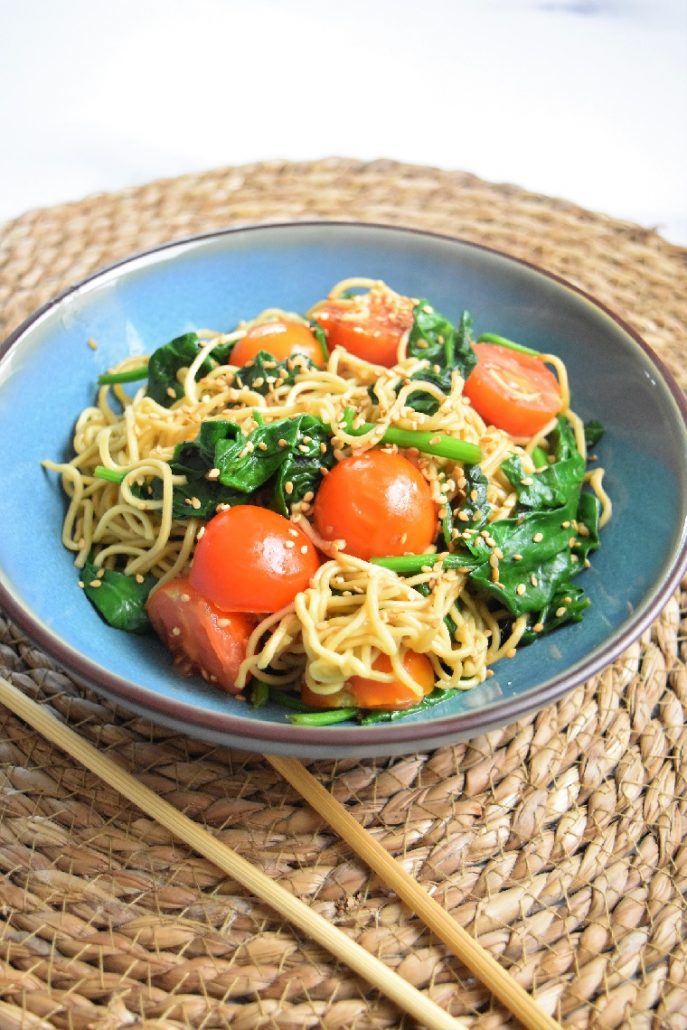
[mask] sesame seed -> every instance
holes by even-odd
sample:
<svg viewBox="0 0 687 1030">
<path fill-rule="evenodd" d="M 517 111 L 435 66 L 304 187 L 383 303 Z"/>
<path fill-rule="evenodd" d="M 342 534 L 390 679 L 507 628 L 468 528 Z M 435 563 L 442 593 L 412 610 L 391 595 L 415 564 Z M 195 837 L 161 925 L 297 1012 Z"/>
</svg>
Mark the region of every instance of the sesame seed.
<svg viewBox="0 0 687 1030">
<path fill-rule="evenodd" d="M 171 632 L 173 636 L 177 637 L 181 635 L 181 628 L 177 626 L 174 626 L 171 631 Z"/>
<path fill-rule="evenodd" d="M 300 547 L 300 553 L 304 555 L 308 553 L 309 547 L 308 549 L 308 545 L 305 544 Z"/>
<path fill-rule="evenodd" d="M 308 503 L 312 501 L 313 500 L 315 495 L 313 491 L 307 491 L 304 495 L 303 500 Z"/>
<path fill-rule="evenodd" d="M 263 377 L 257 377 L 253 382 L 253 386 L 257 389 L 258 389 L 263 386 L 265 381 Z"/>
<path fill-rule="evenodd" d="M 278 446 L 282 447 L 286 447 L 288 446 L 288 442 L 285 438 L 280 438 L 278 441 Z"/>
<path fill-rule="evenodd" d="M 78 582 L 78 586 L 80 589 L 84 589 L 85 585 L 83 580 L 79 580 Z"/>
<path fill-rule="evenodd" d="M 530 477 L 525 477 L 520 480 L 521 485 L 525 486 L 529 486 L 533 485 L 533 479 Z"/>
<path fill-rule="evenodd" d="M 262 451 L 267 451 L 268 447 L 267 443 L 264 441 L 260 441 L 258 444 L 258 449 Z"/>
<path fill-rule="evenodd" d="M 534 633 L 539 633 L 543 631 L 544 627 L 543 623 L 537 622 L 532 628 Z"/>
<path fill-rule="evenodd" d="M 144 581 L 144 577 L 141 573 L 137 573 L 135 576 L 135 580 L 138 584 L 142 584 Z"/>
<path fill-rule="evenodd" d="M 201 507 L 201 502 L 199 498 L 195 496 L 191 499 L 191 505 L 194 509 L 195 510 L 199 510 Z"/>
<path fill-rule="evenodd" d="M 285 548 L 289 549 L 293 549 L 295 546 L 294 540 L 289 539 L 284 542 L 284 544 Z"/>
<path fill-rule="evenodd" d="M 571 548 L 575 547 L 578 543 L 577 537 L 573 536 L 569 538 L 568 542 L 568 546 Z"/>
<path fill-rule="evenodd" d="M 98 345 L 96 341 L 92 338 L 87 339 L 87 346 L 92 350 L 97 350 Z"/>
<path fill-rule="evenodd" d="M 185 592 L 180 595 L 180 598 L 181 602 L 186 603 L 190 601 L 190 595 Z"/>
<path fill-rule="evenodd" d="M 511 556 L 514 561 L 521 561 L 523 560 L 523 556 L 521 554 L 517 553 Z"/>
<path fill-rule="evenodd" d="M 98 578 L 94 578 L 96 579 L 91 580 L 89 584 L 90 587 L 95 588 L 99 588 L 102 584 L 102 580 Z"/>
<path fill-rule="evenodd" d="M 176 398 L 176 392 L 173 387 L 168 387 L 166 391 L 167 396 L 171 397 L 172 398 Z"/>
<path fill-rule="evenodd" d="M 565 606 L 561 606 L 555 610 L 555 615 L 558 619 L 559 618 L 566 614 L 567 610 Z"/>
<path fill-rule="evenodd" d="M 534 534 L 532 538 L 533 542 L 538 543 L 542 541 L 544 537 L 542 532 L 538 532 Z"/>
<path fill-rule="evenodd" d="M 213 467 L 207 472 L 206 477 L 209 480 L 217 479 L 220 475 L 220 468 Z"/>
<path fill-rule="evenodd" d="M 523 583 L 519 583 L 516 588 L 516 593 L 521 596 L 526 592 L 526 585 Z"/>
<path fill-rule="evenodd" d="M 287 481 L 284 485 L 285 494 L 290 495 L 293 493 L 294 487 L 293 483 L 291 481 Z"/>
<path fill-rule="evenodd" d="M 325 442 L 321 442 L 319 447 L 320 453 L 324 454 L 327 450 L 327 446 Z"/>
<path fill-rule="evenodd" d="M 196 541 L 200 541 L 205 533 L 206 528 L 205 526 L 201 526 L 196 536 Z"/>
<path fill-rule="evenodd" d="M 570 520 L 566 520 L 561 523 L 561 527 L 566 529 L 570 527 L 571 523 Z"/>
<path fill-rule="evenodd" d="M 430 445 L 436 445 L 440 443 L 442 438 L 440 434 L 435 434 L 437 435 L 432 436 L 429 441 Z"/>
<path fill-rule="evenodd" d="M 457 517 L 460 521 L 464 522 L 468 522 L 469 520 L 469 516 L 466 512 L 462 511 L 457 512 Z"/>
<path fill-rule="evenodd" d="M 533 573 L 530 577 L 530 582 L 533 587 L 537 587 L 538 585 L 538 580 L 537 576 Z"/>
</svg>

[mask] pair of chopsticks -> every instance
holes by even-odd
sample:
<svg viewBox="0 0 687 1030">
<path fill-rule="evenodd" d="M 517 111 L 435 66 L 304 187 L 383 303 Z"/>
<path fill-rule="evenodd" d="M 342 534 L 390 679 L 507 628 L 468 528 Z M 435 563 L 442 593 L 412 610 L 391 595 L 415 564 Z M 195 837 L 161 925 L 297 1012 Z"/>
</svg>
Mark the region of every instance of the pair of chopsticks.
<svg viewBox="0 0 687 1030">
<path fill-rule="evenodd" d="M 102 753 L 0 675 L 0 701 L 26 723 L 110 785 L 130 801 L 281 914 L 378 989 L 429 1030 L 455 1030 L 463 1025 L 328 921 L 135 778 L 109 756 Z M 298 760 L 275 756 L 265 756 L 274 767 L 428 926 L 525 1027 L 535 1030 L 560 1030 L 559 1024 L 549 1017 L 499 963 L 466 932 L 311 775 Z"/>
</svg>

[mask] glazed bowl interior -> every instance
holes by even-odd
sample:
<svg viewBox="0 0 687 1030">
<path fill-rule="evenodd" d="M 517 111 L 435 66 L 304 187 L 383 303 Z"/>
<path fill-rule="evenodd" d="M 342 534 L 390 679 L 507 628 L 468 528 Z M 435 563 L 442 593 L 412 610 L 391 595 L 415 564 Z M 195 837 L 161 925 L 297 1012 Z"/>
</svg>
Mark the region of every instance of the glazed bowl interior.
<svg viewBox="0 0 687 1030">
<path fill-rule="evenodd" d="M 0 365 L 0 452 L 5 484 L 0 500 L 0 600 L 18 624 L 83 682 L 133 710 L 181 731 L 236 747 L 314 757 L 391 754 L 438 746 L 508 723 L 555 700 L 617 656 L 655 617 L 684 570 L 687 485 L 684 402 L 672 379 L 640 339 L 594 300 L 541 270 L 479 246 L 412 230 L 338 223 L 248 227 L 174 244 L 133 258 L 90 278 L 37 313 L 5 344 Z M 68 459 L 75 416 L 94 400 L 97 375 L 126 356 L 147 353 L 174 336 L 201 327 L 225 330 L 269 306 L 305 311 L 338 280 L 354 275 L 382 278 L 400 292 L 427 298 L 454 321 L 466 307 L 478 332 L 491 331 L 560 355 L 568 365 L 574 408 L 584 419 L 599 418 L 607 431 L 597 448 L 615 511 L 582 582 L 593 604 L 582 623 L 565 627 L 497 665 L 491 680 L 426 712 L 397 722 L 368 726 L 345 724 L 319 729 L 291 725 L 276 705 L 258 709 L 174 672 L 168 654 L 154 637 L 126 635 L 105 625 L 78 588 L 72 556 L 59 542 L 65 503 L 57 478 L 40 468 L 42 458 Z"/>
</svg>

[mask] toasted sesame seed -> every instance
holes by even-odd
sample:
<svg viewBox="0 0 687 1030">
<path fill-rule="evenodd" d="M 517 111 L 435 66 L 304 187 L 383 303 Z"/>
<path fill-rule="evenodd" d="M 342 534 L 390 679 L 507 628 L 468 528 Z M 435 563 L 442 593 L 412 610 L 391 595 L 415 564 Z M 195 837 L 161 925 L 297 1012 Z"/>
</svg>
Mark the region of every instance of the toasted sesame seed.
<svg viewBox="0 0 687 1030">
<path fill-rule="evenodd" d="M 280 438 L 278 441 L 278 446 L 282 447 L 286 447 L 288 446 L 288 442 L 285 438 Z"/>
<path fill-rule="evenodd" d="M 253 382 L 253 386 L 257 389 L 258 389 L 263 386 L 265 381 L 263 377 L 257 377 Z"/>
<path fill-rule="evenodd" d="M 294 540 L 289 539 L 284 542 L 284 547 L 288 549 L 293 549 L 295 546 Z"/>
<path fill-rule="evenodd" d="M 532 478 L 528 476 L 529 477 L 525 477 L 520 480 L 521 485 L 525 486 L 529 486 L 533 485 L 533 481 L 534 482 Z"/>
<path fill-rule="evenodd" d="M 195 510 L 199 510 L 201 507 L 201 502 L 199 498 L 195 496 L 191 499 L 191 505 L 194 509 Z"/>
<path fill-rule="evenodd" d="M 535 624 L 532 628 L 534 633 L 539 633 L 543 631 L 544 627 L 543 623 L 539 622 Z"/>
<path fill-rule="evenodd" d="M 176 637 L 177 637 L 181 635 L 181 628 L 178 626 L 174 626 L 171 631 L 172 635 Z"/>
<path fill-rule="evenodd" d="M 209 480 L 218 479 L 221 473 L 219 468 L 213 467 L 207 472 L 206 477 Z"/>
<path fill-rule="evenodd" d="M 137 573 L 135 576 L 135 581 L 141 585 L 144 581 L 144 577 L 141 573 Z"/>
<path fill-rule="evenodd" d="M 561 523 L 561 527 L 566 529 L 570 527 L 571 523 L 570 520 L 566 520 Z"/>
<path fill-rule="evenodd" d="M 181 602 L 185 603 L 190 601 L 190 595 L 185 592 L 180 595 L 180 598 Z"/>
<path fill-rule="evenodd" d="M 315 495 L 313 491 L 307 491 L 304 495 L 303 500 L 307 503 L 311 502 L 314 498 Z"/>
<path fill-rule="evenodd" d="M 168 387 L 166 391 L 167 396 L 171 397 L 172 398 L 176 398 L 176 392 L 173 387 Z"/>
<path fill-rule="evenodd" d="M 324 454 L 327 450 L 327 446 L 325 442 L 321 442 L 319 446 L 320 453 Z"/>
<path fill-rule="evenodd" d="M 92 350 L 97 350 L 98 345 L 96 341 L 92 338 L 87 339 L 87 346 Z"/>
<path fill-rule="evenodd" d="M 515 561 L 521 561 L 523 560 L 523 556 L 521 554 L 517 553 L 512 555 L 512 559 Z"/>
<path fill-rule="evenodd" d="M 89 586 L 93 588 L 99 588 L 102 584 L 102 580 L 98 578 L 94 578 L 94 579 L 90 581 Z"/>
<path fill-rule="evenodd" d="M 79 580 L 78 582 L 78 586 L 80 589 L 84 589 L 85 585 L 83 580 Z"/>
<path fill-rule="evenodd" d="M 268 447 L 267 443 L 264 441 L 260 441 L 258 444 L 258 449 L 262 451 L 267 451 Z"/>
<path fill-rule="evenodd" d="M 559 618 L 566 614 L 567 610 L 565 606 L 561 606 L 556 609 L 555 614 L 556 617 Z"/>
<path fill-rule="evenodd" d="M 205 533 L 206 529 L 206 527 L 205 526 L 201 526 L 196 535 L 196 541 L 200 541 Z"/>
<path fill-rule="evenodd" d="M 306 555 L 307 554 L 309 550 L 308 545 L 305 544 L 300 547 L 300 553 L 304 555 Z"/>
<path fill-rule="evenodd" d="M 537 576 L 533 573 L 530 577 L 530 582 L 533 587 L 537 587 L 538 585 L 538 580 Z"/>
<path fill-rule="evenodd" d="M 533 542 L 538 543 L 542 541 L 544 537 L 542 532 L 538 532 L 534 534 L 532 538 Z"/>
<path fill-rule="evenodd" d="M 526 585 L 523 583 L 519 583 L 516 587 L 516 593 L 521 596 L 526 592 Z"/>
<path fill-rule="evenodd" d="M 432 445 L 436 445 L 440 443 L 442 438 L 440 434 L 436 434 L 429 439 L 429 444 Z"/>
<path fill-rule="evenodd" d="M 284 485 L 285 494 L 290 495 L 293 493 L 294 487 L 293 483 L 291 481 L 287 481 Z"/>
</svg>

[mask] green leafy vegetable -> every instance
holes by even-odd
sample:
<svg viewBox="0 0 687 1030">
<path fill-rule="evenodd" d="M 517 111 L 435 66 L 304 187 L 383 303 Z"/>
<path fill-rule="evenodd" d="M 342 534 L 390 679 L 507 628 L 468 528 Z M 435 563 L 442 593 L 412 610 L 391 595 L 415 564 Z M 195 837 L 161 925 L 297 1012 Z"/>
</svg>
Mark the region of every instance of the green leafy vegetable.
<svg viewBox="0 0 687 1030">
<path fill-rule="evenodd" d="M 602 437 L 604 433 L 604 428 L 601 422 L 595 419 L 587 421 L 584 425 L 584 431 L 587 448 L 594 447 Z"/>
<path fill-rule="evenodd" d="M 309 490 L 315 493 L 322 476 L 322 468 L 331 468 L 334 462 L 329 433 L 326 427 L 314 416 L 302 414 L 259 426 L 248 436 L 244 436 L 239 427 L 230 421 L 218 420 L 204 422 L 195 441 L 179 445 L 170 464 L 173 473 L 187 477 L 186 485 L 174 487 L 173 512 L 175 519 L 194 517 L 210 518 L 220 504 L 268 503 L 282 514 L 288 515 L 293 504 L 302 501 Z"/>
<path fill-rule="evenodd" d="M 295 382 L 296 376 L 304 371 L 317 370 L 315 364 L 305 355 L 301 354 L 279 361 L 266 351 L 261 351 L 235 374 L 234 385 L 239 388 L 243 386 L 265 397 L 276 384 L 290 386 Z"/>
<path fill-rule="evenodd" d="M 155 350 L 149 360 L 147 394 L 163 407 L 169 407 L 183 395 L 183 388 L 177 377 L 180 370 L 189 366 L 197 356 L 200 343 L 198 336 L 194 331 L 178 337 Z M 215 364 L 209 359 L 205 359 L 199 368 L 196 378 L 200 378 L 208 373 Z"/>
<path fill-rule="evenodd" d="M 89 559 L 81 571 L 81 580 L 84 585 L 85 594 L 104 620 L 112 627 L 132 633 L 144 633 L 151 629 L 145 606 L 148 596 L 156 581 L 154 576 L 145 576 L 140 583 L 135 577 L 118 571 L 100 569 Z"/>
<path fill-rule="evenodd" d="M 382 722 L 397 721 L 413 714 L 425 711 L 445 701 L 459 693 L 459 689 L 451 688 L 446 689 L 436 688 L 415 705 L 405 709 L 374 711 L 369 711 L 360 715 L 359 720 L 361 724 L 368 725 Z"/>
<path fill-rule="evenodd" d="M 463 311 L 457 328 L 430 306 L 426 300 L 420 300 L 413 310 L 413 324 L 410 331 L 407 351 L 409 356 L 428 360 L 431 367 L 415 372 L 410 379 L 432 383 L 447 395 L 451 392 L 453 371 L 457 370 L 465 380 L 476 364 L 476 357 L 472 345 L 472 321 L 468 311 Z M 408 405 L 422 414 L 434 415 L 439 405 L 437 399 L 424 391 L 415 391 L 408 395 Z"/>
</svg>

